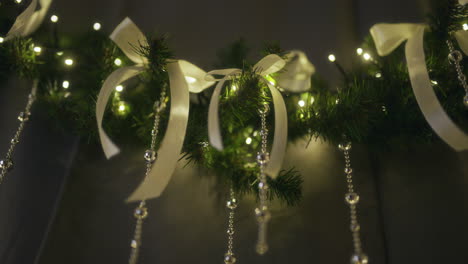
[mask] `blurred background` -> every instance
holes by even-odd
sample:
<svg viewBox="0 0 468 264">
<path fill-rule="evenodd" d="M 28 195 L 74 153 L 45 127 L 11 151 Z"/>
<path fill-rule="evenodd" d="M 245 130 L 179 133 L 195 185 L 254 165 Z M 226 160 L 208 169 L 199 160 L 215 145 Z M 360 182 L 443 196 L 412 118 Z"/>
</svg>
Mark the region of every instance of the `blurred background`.
<svg viewBox="0 0 468 264">
<path fill-rule="evenodd" d="M 27 126 L 15 154 L 15 169 L 0 187 L 0 263 L 10 264 L 101 263 L 127 263 L 134 226 L 133 210 L 137 204 L 125 204 L 124 200 L 141 181 L 144 171 L 142 157 L 145 146 L 124 146 L 121 155 L 107 161 L 100 149 L 78 138 L 56 131 L 43 110 L 34 108 L 32 121 Z M 279 41 L 283 49 L 304 49 L 320 75 L 334 84 L 340 77 L 336 69 L 326 58 L 332 52 L 345 67 L 352 67 L 356 49 L 372 25 L 379 22 L 422 22 L 430 7 L 428 1 L 418 0 L 373 1 L 369 0 L 291 1 L 266 0 L 231 2 L 174 0 L 168 1 L 130 0 L 72 1 L 54 1 L 49 12 L 60 16 L 59 31 L 75 33 L 86 30 L 96 22 L 101 22 L 103 31 L 110 33 L 121 20 L 128 16 L 145 32 L 169 33 L 171 46 L 177 55 L 207 70 L 213 69 L 217 51 L 243 36 L 251 49 L 252 59 L 259 59 L 257 52 L 266 41 Z M 370 155 L 365 146 L 354 146 L 351 157 L 361 201 L 358 207 L 364 251 L 369 255 L 370 263 L 387 264 L 444 263 L 466 263 L 468 259 L 468 170 L 466 153 L 455 153 L 443 144 L 430 147 L 411 146 L 406 152 L 383 152 L 378 155 Z M 336 264 L 349 263 L 352 250 L 348 208 L 344 202 L 345 182 L 343 157 L 336 147 L 320 141 L 313 142 L 306 148 L 306 140 L 289 145 L 284 168 L 295 167 L 304 177 L 303 202 L 294 208 L 275 203 L 269 232 L 270 250 L 264 257 L 257 256 L 254 249 L 257 228 L 253 213 L 255 197 L 247 197 L 241 201 L 236 214 L 235 252 L 239 263 L 319 263 Z M 220 190 L 209 173 L 196 167 L 186 166 L 182 160 L 163 196 L 148 202 L 150 214 L 143 227 L 143 244 L 139 263 L 221 263 L 226 247 L 227 211 L 224 206 L 226 190 Z M 16 127 L 16 115 L 23 109 L 30 84 L 12 77 L 0 100 L 0 153 L 5 153 Z"/>
</svg>

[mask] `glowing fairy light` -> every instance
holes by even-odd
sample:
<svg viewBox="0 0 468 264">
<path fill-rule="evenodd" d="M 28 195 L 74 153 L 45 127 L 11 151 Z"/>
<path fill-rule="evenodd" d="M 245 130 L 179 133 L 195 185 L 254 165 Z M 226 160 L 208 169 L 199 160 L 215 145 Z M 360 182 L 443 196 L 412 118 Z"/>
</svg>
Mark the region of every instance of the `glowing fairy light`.
<svg viewBox="0 0 468 264">
<path fill-rule="evenodd" d="M 335 62 L 336 60 L 336 58 L 334 54 L 330 54 L 328 57 L 328 60 L 331 62 Z"/>
<path fill-rule="evenodd" d="M 68 58 L 64 60 L 64 63 L 68 66 L 72 66 L 74 62 L 72 59 Z"/>
<path fill-rule="evenodd" d="M 59 51 L 57 52 L 56 53 L 57 56 L 62 56 L 63 55 L 63 51 Z"/>
<path fill-rule="evenodd" d="M 237 91 L 237 86 L 236 85 L 232 85 L 231 87 L 232 91 L 235 91 L 233 92 Z"/>
<path fill-rule="evenodd" d="M 62 86 L 64 89 L 68 89 L 70 85 L 70 82 L 66 80 L 65 79 L 62 83 Z"/>
<path fill-rule="evenodd" d="M 4 42 L 4 38 L 2 37 L 0 37 L 0 43 L 3 43 Z"/>
<path fill-rule="evenodd" d="M 126 108 L 127 107 L 123 104 L 121 104 L 121 106 L 120 104 L 118 108 L 119 112 L 124 112 Z"/>
<path fill-rule="evenodd" d="M 42 48 L 38 46 L 37 46 L 33 48 L 33 51 L 39 54 L 40 52 L 41 54 Z"/>
<path fill-rule="evenodd" d="M 122 60 L 119 58 L 117 58 L 114 60 L 114 64 L 117 66 L 121 66 L 122 64 Z"/>
<path fill-rule="evenodd" d="M 358 48 L 356 51 L 356 52 L 358 55 L 362 55 L 363 53 L 363 49 L 362 48 Z"/>
<path fill-rule="evenodd" d="M 365 54 L 364 52 L 363 57 L 366 61 L 369 61 L 371 58 L 370 54 L 366 53 Z"/>
<path fill-rule="evenodd" d="M 118 92 L 122 92 L 124 88 L 122 85 L 119 85 L 115 87 L 115 90 Z"/>
<path fill-rule="evenodd" d="M 381 78 L 382 76 L 383 75 L 379 72 L 378 71 L 375 75 L 376 78 Z"/>
<path fill-rule="evenodd" d="M 468 23 L 464 23 L 463 25 L 463 29 L 464 31 L 468 31 Z"/>
<path fill-rule="evenodd" d="M 245 141 L 246 144 L 249 145 L 252 143 L 252 138 L 251 137 L 247 137 Z"/>
<path fill-rule="evenodd" d="M 310 104 L 313 104 L 315 100 L 315 99 L 312 95 L 310 99 Z"/>
<path fill-rule="evenodd" d="M 59 18 L 57 15 L 52 15 L 50 18 L 51 22 L 56 23 L 58 22 Z"/>
<path fill-rule="evenodd" d="M 95 31 L 99 31 L 101 28 L 101 24 L 97 22 L 93 24 L 93 28 Z"/>
<path fill-rule="evenodd" d="M 439 83 L 437 81 L 433 80 L 431 80 L 431 82 L 433 85 L 437 85 Z"/>
<path fill-rule="evenodd" d="M 22 1 L 23 0 L 15 0 L 15 3 L 20 4 Z"/>
<path fill-rule="evenodd" d="M 305 105 L 305 101 L 304 100 L 300 100 L 299 99 L 298 104 L 300 107 L 304 107 Z"/>
</svg>

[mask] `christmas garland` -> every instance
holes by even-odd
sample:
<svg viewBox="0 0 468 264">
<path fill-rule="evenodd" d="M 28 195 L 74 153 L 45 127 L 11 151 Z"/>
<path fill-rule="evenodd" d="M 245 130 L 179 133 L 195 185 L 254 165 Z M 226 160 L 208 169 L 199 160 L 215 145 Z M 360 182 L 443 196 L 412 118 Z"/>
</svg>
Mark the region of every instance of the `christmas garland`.
<svg viewBox="0 0 468 264">
<path fill-rule="evenodd" d="M 357 51 L 356 64 L 352 71 L 341 71 L 343 75 L 342 84 L 337 92 L 330 90 L 327 84 L 316 75 L 312 76 L 311 82 L 312 90 L 301 94 L 283 93 L 288 113 L 288 135 L 291 142 L 305 137 L 323 139 L 337 145 L 345 139 L 377 149 L 432 143 L 438 139 L 420 112 L 411 88 L 403 46 L 384 58 L 377 56 L 374 43 L 369 36 Z M 100 29 L 100 25 L 96 23 L 88 32 L 78 37 L 60 33 L 57 26 L 58 16 L 53 16 L 50 23 L 44 23 L 32 36 L 16 38 L 0 44 L 0 79 L 5 82 L 12 74 L 17 74 L 22 78 L 38 81 L 37 99 L 38 107 L 47 111 L 59 128 L 75 133 L 94 145 L 98 140 L 95 117 L 95 101 L 103 82 L 108 75 L 120 67 L 133 64 Z M 259 192 L 256 183 L 258 171 L 255 161 L 256 150 L 261 144 L 260 126 L 258 110 L 264 102 L 271 102 L 271 96 L 265 86 L 254 73 L 253 64 L 247 60 L 248 49 L 242 40 L 219 52 L 218 68 L 234 67 L 242 69 L 242 73 L 235 83 L 230 84 L 222 91 L 220 105 L 221 128 L 225 144 L 224 152 L 217 151 L 208 144 L 207 116 L 211 90 L 192 96 L 188 128 L 183 147 L 183 160 L 214 171 L 221 183 L 233 183 L 233 189 L 240 194 Z M 148 46 L 134 47 L 149 61 L 147 70 L 134 80 L 117 87 L 106 115 L 105 129 L 111 137 L 120 142 L 143 144 L 151 140 L 153 105 L 168 81 L 168 76 L 165 68 L 169 59 L 176 58 L 166 42 L 166 35 L 148 36 Z M 426 61 L 433 87 L 445 111 L 459 126 L 468 131 L 468 120 L 466 116 L 466 107 L 460 102 L 464 95 L 458 84 L 456 69 L 446 60 L 449 52 L 446 42 L 454 31 L 460 30 L 468 21 L 467 10 L 455 1 L 434 1 L 434 13 L 428 16 L 429 29 L 423 38 Z M 294 168 L 287 168 L 274 180 L 269 179 L 270 198 L 278 198 L 288 204 L 295 204 L 300 200 L 302 178 Z M 0 29 L 4 34 L 11 26 L 14 19 L 26 6 L 8 2 L 0 7 Z M 259 55 L 276 54 L 283 56 L 287 54 L 277 44 L 265 46 Z M 160 130 L 165 131 L 168 119 L 164 113 L 160 118 Z M 331 55 L 329 59 L 341 69 L 338 59 Z M 274 124 L 271 111 L 267 116 L 267 124 Z M 467 62 L 466 58 L 460 64 L 466 68 Z"/>
</svg>

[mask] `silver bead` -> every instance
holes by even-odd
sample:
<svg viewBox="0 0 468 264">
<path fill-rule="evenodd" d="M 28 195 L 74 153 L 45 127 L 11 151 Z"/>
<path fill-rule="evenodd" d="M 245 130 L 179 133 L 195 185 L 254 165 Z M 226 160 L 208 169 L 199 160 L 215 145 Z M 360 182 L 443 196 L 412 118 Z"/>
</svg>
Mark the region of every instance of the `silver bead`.
<svg viewBox="0 0 468 264">
<path fill-rule="evenodd" d="M 348 204 L 353 205 L 358 203 L 359 201 L 359 195 L 356 193 L 348 193 L 345 195 L 345 199 Z"/>
<path fill-rule="evenodd" d="M 268 113 L 270 109 L 269 104 L 263 104 L 263 107 L 258 109 L 259 114 L 266 114 Z"/>
<path fill-rule="evenodd" d="M 238 203 L 236 199 L 234 198 L 226 202 L 226 207 L 232 210 L 236 209 L 238 205 Z"/>
<path fill-rule="evenodd" d="M 259 182 L 258 187 L 259 190 L 268 190 L 269 188 L 268 184 L 264 182 Z"/>
<path fill-rule="evenodd" d="M 144 159 L 149 163 L 153 163 L 156 159 L 157 158 L 157 154 L 154 150 L 148 149 L 150 150 L 146 150 L 144 155 Z"/>
<path fill-rule="evenodd" d="M 368 256 L 362 253 L 360 254 L 353 254 L 351 258 L 351 264 L 368 264 Z"/>
<path fill-rule="evenodd" d="M 256 218 L 259 223 L 263 223 L 268 222 L 271 218 L 271 214 L 268 209 L 268 207 L 264 206 L 261 208 L 256 208 L 255 211 Z"/>
<path fill-rule="evenodd" d="M 137 248 L 138 244 L 136 240 L 132 240 L 131 242 L 131 246 L 130 244 L 131 248 L 135 248 L 133 249 Z"/>
<path fill-rule="evenodd" d="M 346 167 L 344 170 L 345 173 L 347 174 L 351 174 L 353 170 L 352 169 L 351 167 Z"/>
<path fill-rule="evenodd" d="M 269 154 L 268 152 L 264 153 L 262 152 L 258 152 L 257 155 L 256 159 L 257 159 L 258 164 L 263 165 L 267 164 L 269 161 Z"/>
<path fill-rule="evenodd" d="M 358 224 L 351 224 L 350 229 L 352 232 L 356 232 L 360 230 L 360 225 Z"/>
<path fill-rule="evenodd" d="M 164 99 L 161 99 L 164 101 L 160 102 L 162 101 L 156 101 L 154 105 L 154 108 L 158 113 L 164 110 L 166 106 L 166 101 L 165 103 Z"/>
<path fill-rule="evenodd" d="M 20 143 L 19 142 L 19 140 L 15 138 L 13 138 L 12 140 L 11 138 L 11 143 L 14 144 Z"/>
<path fill-rule="evenodd" d="M 349 143 L 340 144 L 338 145 L 339 149 L 343 151 L 347 151 L 351 150 L 352 146 L 351 147 L 351 143 L 347 142 Z"/>
<path fill-rule="evenodd" d="M 465 107 L 468 107 L 468 94 L 466 95 L 465 95 L 463 99 L 463 104 L 464 102 Z"/>
<path fill-rule="evenodd" d="M 227 264 L 232 264 L 236 263 L 237 259 L 235 257 L 233 253 L 226 253 L 224 257 L 224 263 Z"/>
<path fill-rule="evenodd" d="M 232 235 L 235 233 L 234 229 L 232 228 L 228 228 L 227 230 L 227 234 Z"/>
<path fill-rule="evenodd" d="M 138 219 L 145 219 L 148 215 L 148 211 L 146 207 L 139 207 L 135 209 L 134 213 L 134 217 Z"/>
<path fill-rule="evenodd" d="M 7 159 L 8 160 L 0 160 L 0 169 L 2 170 L 11 171 L 13 168 L 13 163 L 12 161 Z"/>
<path fill-rule="evenodd" d="M 451 64 L 452 63 L 456 63 L 461 61 L 463 57 L 462 53 L 460 51 L 456 50 L 455 50 L 451 52 L 450 52 L 448 56 L 448 58 Z"/>
<path fill-rule="evenodd" d="M 28 112 L 21 112 L 18 117 L 18 120 L 22 122 L 28 121 L 29 119 L 30 113 Z"/>
<path fill-rule="evenodd" d="M 256 251 L 259 255 L 263 255 L 267 252 L 269 248 L 267 244 L 265 243 L 258 243 L 256 246 Z"/>
</svg>

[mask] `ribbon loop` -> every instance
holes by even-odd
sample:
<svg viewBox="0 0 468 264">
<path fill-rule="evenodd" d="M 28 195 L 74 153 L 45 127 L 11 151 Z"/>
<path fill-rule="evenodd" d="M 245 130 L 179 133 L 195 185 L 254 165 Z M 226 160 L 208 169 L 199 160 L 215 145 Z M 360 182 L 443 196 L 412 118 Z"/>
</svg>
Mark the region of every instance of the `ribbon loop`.
<svg viewBox="0 0 468 264">
<path fill-rule="evenodd" d="M 133 22 L 130 18 L 126 17 L 115 29 L 110 36 L 110 39 L 114 41 L 117 46 L 121 49 L 128 58 L 137 64 L 147 64 L 147 59 L 137 52 L 136 48 L 141 46 L 145 47 L 149 45 L 146 37 L 140 30 Z"/>
<path fill-rule="evenodd" d="M 405 52 L 410 80 L 415 97 L 421 111 L 424 117 L 435 133 L 445 142 L 456 151 L 468 150 L 468 135 L 459 128 L 451 119 L 447 114 L 441 105 L 432 87 L 426 65 L 423 44 L 424 30 L 426 26 L 419 24 L 378 24 L 372 27 L 370 31 L 375 43 L 379 55 L 387 55 L 393 51 L 401 43 L 406 40 Z M 461 41 L 457 32 L 456 36 L 459 41 L 460 46 L 466 45 L 466 38 Z M 467 50 L 466 46 L 461 49 Z M 466 37 L 466 34 L 461 35 Z"/>
<path fill-rule="evenodd" d="M 310 79 L 312 75 L 315 71 L 315 67 L 310 62 L 305 54 L 302 51 L 294 50 L 285 55 L 286 64 L 283 69 L 278 75 L 276 79 L 278 86 L 291 92 L 305 92 L 311 88 L 311 83 Z"/>
</svg>

